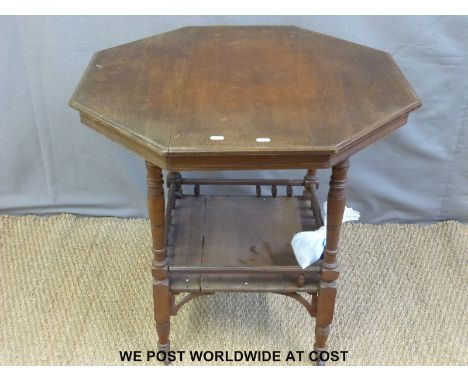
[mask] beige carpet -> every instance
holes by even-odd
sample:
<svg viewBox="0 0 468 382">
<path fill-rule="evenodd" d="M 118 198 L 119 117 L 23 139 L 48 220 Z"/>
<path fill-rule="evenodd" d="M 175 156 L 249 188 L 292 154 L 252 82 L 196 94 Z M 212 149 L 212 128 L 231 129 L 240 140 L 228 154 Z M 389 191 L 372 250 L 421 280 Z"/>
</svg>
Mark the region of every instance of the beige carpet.
<svg viewBox="0 0 468 382">
<path fill-rule="evenodd" d="M 152 313 L 151 282 L 149 268 L 151 261 L 149 227 L 147 220 L 108 218 L 80 218 L 69 215 L 46 217 L 0 217 L 0 364 L 69 365 L 101 365 L 122 364 L 119 359 L 119 350 L 153 350 L 155 342 Z M 367 365 L 468 364 L 467 273 L 468 227 L 453 221 L 428 226 L 346 224 L 343 230 L 340 260 L 342 269 L 334 325 L 329 343 L 331 349 L 349 351 L 347 361 L 332 364 Z M 177 350 L 281 350 L 283 357 L 288 350 L 312 350 L 314 323 L 302 306 L 288 297 L 259 294 L 219 294 L 200 298 L 184 306 L 172 322 L 172 345 Z M 154 365 L 158 362 L 140 362 L 146 365 Z M 185 361 L 181 364 L 201 364 Z"/>
</svg>

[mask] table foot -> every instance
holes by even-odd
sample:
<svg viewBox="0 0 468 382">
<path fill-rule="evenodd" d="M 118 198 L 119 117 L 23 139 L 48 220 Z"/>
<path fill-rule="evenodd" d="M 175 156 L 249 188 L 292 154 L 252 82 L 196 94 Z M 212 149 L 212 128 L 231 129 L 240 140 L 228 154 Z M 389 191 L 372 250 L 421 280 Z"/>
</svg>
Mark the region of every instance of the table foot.
<svg viewBox="0 0 468 382">
<path fill-rule="evenodd" d="M 158 352 L 164 352 L 165 354 L 164 362 L 163 360 L 162 362 L 166 365 L 170 365 L 171 363 L 168 358 L 168 356 L 170 349 L 170 342 L 169 342 L 165 344 L 160 344 L 159 341 L 157 346 Z"/>
<path fill-rule="evenodd" d="M 319 359 L 316 361 L 314 362 L 316 362 L 316 366 L 326 366 L 326 362 Z"/>
<path fill-rule="evenodd" d="M 326 348 L 320 348 L 315 345 L 314 346 L 314 350 L 316 353 L 316 357 L 318 358 L 314 361 L 316 366 L 324 366 L 326 365 L 326 361 L 322 359 L 321 354 L 322 352 L 326 351 Z M 326 333 L 327 336 L 329 332 L 329 328 L 325 329 Z"/>
</svg>

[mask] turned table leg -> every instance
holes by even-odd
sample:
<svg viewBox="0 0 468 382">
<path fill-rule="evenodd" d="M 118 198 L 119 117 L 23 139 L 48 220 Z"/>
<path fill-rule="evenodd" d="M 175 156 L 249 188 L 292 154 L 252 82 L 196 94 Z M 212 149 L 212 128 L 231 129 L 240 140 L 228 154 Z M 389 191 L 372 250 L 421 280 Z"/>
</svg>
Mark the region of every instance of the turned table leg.
<svg viewBox="0 0 468 382">
<path fill-rule="evenodd" d="M 147 175 L 148 199 L 149 218 L 150 218 L 152 238 L 152 250 L 154 257 L 152 266 L 153 284 L 154 316 L 157 334 L 158 334 L 158 350 L 168 352 L 170 347 L 169 337 L 170 327 L 170 299 L 169 282 L 167 268 L 167 260 L 165 230 L 165 204 L 162 171 L 162 169 L 146 161 Z"/>
<path fill-rule="evenodd" d="M 330 181 L 330 187 L 328 195 L 327 216 L 327 233 L 326 244 L 320 280 L 320 286 L 318 296 L 314 351 L 319 352 L 326 350 L 326 345 L 333 317 L 336 293 L 336 281 L 339 275 L 336 260 L 338 249 L 339 238 L 346 198 L 346 177 L 349 166 L 349 161 L 345 160 L 332 168 L 332 173 Z M 318 365 L 325 363 L 318 361 Z"/>
<path fill-rule="evenodd" d="M 181 173 L 177 172 L 169 172 L 167 176 L 167 187 L 170 187 L 170 184 L 175 183 L 175 193 L 174 204 L 176 198 L 179 199 L 181 198 L 183 194 L 182 185 L 181 183 L 182 177 Z"/>
<path fill-rule="evenodd" d="M 308 169 L 307 173 L 304 178 L 304 195 L 310 195 L 311 207 L 313 213 L 315 224 L 317 228 L 323 226 L 323 221 L 322 216 L 318 202 L 316 194 L 316 190 L 318 187 L 318 179 L 316 175 L 316 169 Z"/>
</svg>

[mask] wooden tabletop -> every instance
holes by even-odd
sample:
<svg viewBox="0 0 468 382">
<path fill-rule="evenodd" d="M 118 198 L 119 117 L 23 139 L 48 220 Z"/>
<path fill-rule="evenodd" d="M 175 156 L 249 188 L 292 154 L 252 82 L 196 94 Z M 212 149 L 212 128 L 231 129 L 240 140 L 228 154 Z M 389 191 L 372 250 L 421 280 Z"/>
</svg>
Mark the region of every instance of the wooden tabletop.
<svg viewBox="0 0 468 382">
<path fill-rule="evenodd" d="M 318 168 L 329 167 L 406 123 L 409 113 L 420 106 L 420 101 L 390 55 L 384 52 L 296 27 L 282 26 L 219 26 L 215 27 L 187 27 L 98 52 L 94 55 L 69 104 L 79 111 L 82 121 L 112 139 L 128 147 L 156 165 L 173 170 L 268 168 Z"/>
</svg>

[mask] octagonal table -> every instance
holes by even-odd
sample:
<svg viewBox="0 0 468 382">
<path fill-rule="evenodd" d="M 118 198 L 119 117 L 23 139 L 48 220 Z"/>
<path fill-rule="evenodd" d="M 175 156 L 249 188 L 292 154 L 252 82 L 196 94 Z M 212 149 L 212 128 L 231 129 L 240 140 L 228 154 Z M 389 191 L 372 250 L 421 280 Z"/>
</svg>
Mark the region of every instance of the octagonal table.
<svg viewBox="0 0 468 382">
<path fill-rule="evenodd" d="M 420 106 L 420 101 L 388 53 L 303 29 L 289 26 L 218 26 L 214 27 L 187 27 L 95 53 L 69 104 L 79 111 L 82 122 L 135 152 L 146 160 L 149 212 L 153 242 L 154 260 L 152 266 L 155 323 L 160 351 L 169 352 L 170 315 L 175 315 L 182 305 L 196 297 L 217 292 L 271 292 L 286 295 L 300 302 L 316 320 L 314 349 L 319 352 L 325 351 L 333 315 L 336 292 L 338 243 L 345 202 L 346 179 L 350 156 L 405 124 L 409 113 Z M 327 239 L 322 259 L 304 270 L 297 265 L 290 243 L 295 232 L 319 228 L 323 222 L 315 191 L 318 186 L 316 169 L 332 167 L 328 200 Z M 304 179 L 215 179 L 183 177 L 179 171 L 202 170 L 302 169 L 308 170 Z M 200 185 L 256 185 L 256 195 L 241 197 L 200 195 Z M 162 169 L 169 170 L 167 179 L 168 195 L 165 203 Z M 184 194 L 185 185 L 194 185 L 194 196 Z M 271 196 L 262 196 L 262 186 L 271 186 Z M 278 196 L 278 186 L 286 186 L 286 195 Z M 293 187 L 300 187 L 302 195 L 293 197 Z"/>
</svg>

